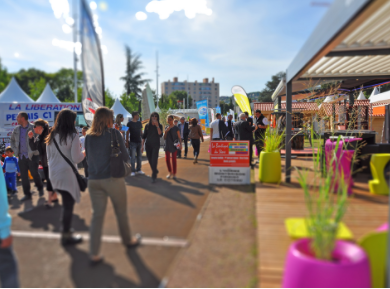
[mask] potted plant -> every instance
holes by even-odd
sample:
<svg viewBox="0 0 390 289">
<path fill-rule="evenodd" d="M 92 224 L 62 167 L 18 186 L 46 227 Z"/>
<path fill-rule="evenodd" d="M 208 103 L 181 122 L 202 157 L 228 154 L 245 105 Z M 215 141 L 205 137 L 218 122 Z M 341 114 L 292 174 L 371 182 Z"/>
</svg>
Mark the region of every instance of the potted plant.
<svg viewBox="0 0 390 289">
<path fill-rule="evenodd" d="M 306 223 L 309 232 L 310 238 L 302 239 L 295 242 L 290 246 L 286 260 L 283 281 L 283 287 L 310 287 L 314 288 L 323 287 L 333 288 L 350 287 L 371 287 L 369 260 L 364 250 L 354 243 L 336 240 L 337 231 L 340 223 L 346 211 L 348 184 L 344 182 L 344 177 L 333 170 L 328 171 L 326 176 L 322 179 L 320 161 L 322 149 L 319 144 L 317 153 L 313 155 L 314 173 L 307 170 L 298 170 L 298 180 L 304 192 L 306 206 L 308 210 L 308 216 Z M 338 162 L 336 152 L 330 162 Z M 337 145 L 334 151 L 337 152 Z M 337 187 L 335 184 L 337 179 Z"/>
<path fill-rule="evenodd" d="M 260 154 L 259 167 L 259 178 L 260 182 L 269 183 L 279 183 L 281 180 L 281 161 L 280 148 L 281 144 L 284 139 L 284 131 L 279 133 L 277 129 L 272 129 L 268 126 L 262 140 L 264 145 L 263 149 Z"/>
</svg>

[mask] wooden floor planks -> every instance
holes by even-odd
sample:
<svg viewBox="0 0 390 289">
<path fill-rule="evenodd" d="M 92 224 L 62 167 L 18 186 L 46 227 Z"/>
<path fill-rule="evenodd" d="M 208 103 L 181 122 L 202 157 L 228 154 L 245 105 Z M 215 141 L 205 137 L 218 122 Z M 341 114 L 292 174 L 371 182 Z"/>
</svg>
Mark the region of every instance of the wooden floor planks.
<svg viewBox="0 0 390 289">
<path fill-rule="evenodd" d="M 259 263 L 258 270 L 260 287 L 281 287 L 282 281 L 285 257 L 289 246 L 292 241 L 287 235 L 284 225 L 284 220 L 289 217 L 306 217 L 306 210 L 303 192 L 296 180 L 296 172 L 292 172 L 292 184 L 282 183 L 279 185 L 256 183 L 256 200 L 257 228 Z M 360 175 L 356 178 L 354 189 L 354 195 L 349 198 L 349 203 L 344 221 L 351 230 L 354 235 L 354 239 L 357 240 L 369 232 L 374 230 L 387 221 L 388 215 L 388 197 L 371 195 L 368 189 L 368 176 Z M 300 157 L 292 160 L 292 166 L 301 167 L 309 167 L 313 165 L 309 157 Z M 282 166 L 284 166 L 284 160 L 282 160 Z M 259 173 L 256 169 L 256 177 Z"/>
</svg>

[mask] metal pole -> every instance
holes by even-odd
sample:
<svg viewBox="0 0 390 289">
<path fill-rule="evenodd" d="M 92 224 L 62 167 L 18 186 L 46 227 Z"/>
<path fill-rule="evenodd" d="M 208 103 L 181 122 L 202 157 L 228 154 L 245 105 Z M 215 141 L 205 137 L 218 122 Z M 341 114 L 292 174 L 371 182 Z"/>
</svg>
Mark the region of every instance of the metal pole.
<svg viewBox="0 0 390 289">
<path fill-rule="evenodd" d="M 78 88 L 77 67 L 77 57 L 76 52 L 77 32 L 77 1 L 79 0 L 73 0 L 73 16 L 74 20 L 73 27 L 73 42 L 74 46 L 73 50 L 74 68 L 74 102 L 77 103 L 78 101 Z"/>
<path fill-rule="evenodd" d="M 159 66 L 158 65 L 158 51 L 156 51 L 156 90 L 157 106 L 158 109 L 159 105 L 158 107 L 159 99 L 159 94 L 158 85 L 159 87 L 158 80 L 158 75 L 159 77 L 158 70 Z"/>
<path fill-rule="evenodd" d="M 292 121 L 292 117 L 291 119 L 292 113 L 292 80 L 290 80 L 286 85 L 286 121 L 285 154 L 285 179 L 286 183 L 290 183 L 291 181 L 291 145 L 290 138 L 291 140 Z"/>
</svg>

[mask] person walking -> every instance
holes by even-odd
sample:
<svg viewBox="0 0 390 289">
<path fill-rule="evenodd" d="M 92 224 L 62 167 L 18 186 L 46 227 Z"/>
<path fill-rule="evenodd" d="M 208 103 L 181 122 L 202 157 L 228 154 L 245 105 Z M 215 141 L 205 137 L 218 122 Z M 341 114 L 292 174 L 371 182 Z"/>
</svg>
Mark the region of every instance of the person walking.
<svg viewBox="0 0 390 289">
<path fill-rule="evenodd" d="M 113 111 L 106 107 L 101 107 L 96 110 L 91 127 L 87 132 L 85 143 L 86 155 L 89 166 L 89 173 L 88 188 L 90 195 L 92 206 L 92 219 L 90 229 L 90 262 L 92 266 L 102 262 L 103 258 L 99 253 L 101 242 L 102 230 L 107 203 L 109 197 L 113 205 L 123 244 L 129 248 L 140 244 L 137 238 L 131 238 L 130 229 L 128 221 L 126 187 L 124 177 L 118 178 L 111 177 L 111 168 L 110 164 L 111 158 L 111 141 L 112 137 L 118 140 L 124 163 L 129 161 L 129 156 L 123 138 L 121 138 L 118 131 L 112 128 Z"/>
<path fill-rule="evenodd" d="M 159 121 L 159 113 L 153 112 L 150 117 L 149 123 L 146 124 L 142 138 L 141 152 L 143 152 L 145 146 L 147 156 L 152 172 L 152 183 L 156 183 L 157 175 L 159 172 L 157 169 L 158 160 L 160 145 L 160 139 L 163 135 L 162 130 L 163 130 L 162 126 Z"/>
<path fill-rule="evenodd" d="M 178 127 L 174 125 L 174 115 L 169 115 L 167 119 L 169 125 L 165 131 L 164 135 L 165 145 L 165 153 L 166 163 L 169 173 L 167 176 L 167 179 L 171 178 L 176 179 L 177 166 L 177 162 L 176 157 L 179 149 L 181 151 L 181 144 L 180 140 L 181 140 L 180 132 Z M 172 168 L 171 163 L 170 159 L 172 159 Z"/>
<path fill-rule="evenodd" d="M 196 118 L 193 118 L 191 121 L 191 125 L 189 128 L 190 134 L 189 132 L 189 137 L 191 140 L 192 145 L 193 149 L 194 159 L 193 164 L 197 163 L 197 160 L 199 156 L 200 148 L 200 138 L 204 143 L 204 138 L 203 136 L 201 127 L 199 126 Z"/>
<path fill-rule="evenodd" d="M 76 113 L 68 109 L 62 109 L 59 113 L 55 121 L 55 123 L 46 140 L 47 148 L 46 147 L 50 179 L 52 184 L 53 190 L 61 194 L 63 206 L 61 221 L 62 221 L 62 234 L 61 241 L 62 245 L 72 245 L 82 242 L 82 237 L 79 235 L 73 235 L 71 226 L 74 207 L 75 202 L 79 204 L 81 196 L 79 185 L 75 173 L 68 163 L 61 154 L 61 153 L 72 163 L 77 170 L 77 164 L 84 160 L 85 154 L 80 151 L 81 143 L 77 131 L 75 127 Z"/>
<path fill-rule="evenodd" d="M 5 172 L 5 174 L 4 174 L 7 186 L 7 190 L 11 190 L 12 194 L 17 194 L 16 177 L 17 175 L 20 176 L 20 169 L 18 163 L 18 161 L 16 157 L 14 157 L 14 153 L 11 147 L 7 147 L 5 150 L 5 154 L 6 156 L 3 163 L 2 168 Z"/>
<path fill-rule="evenodd" d="M 29 145 L 32 150 L 38 150 L 45 177 L 47 184 L 46 189 L 48 193 L 48 199 L 44 206 L 51 209 L 52 203 L 58 203 L 58 198 L 57 193 L 53 192 L 53 188 L 50 180 L 49 173 L 47 154 L 47 146 L 45 141 L 49 133 L 49 129 L 48 122 L 42 119 L 39 119 L 34 122 L 34 133 L 31 130 L 28 134 L 29 140 Z M 36 137 L 33 137 L 35 132 Z"/>
<path fill-rule="evenodd" d="M 185 123 L 185 117 L 181 117 L 180 120 L 180 124 L 179 122 L 178 126 L 180 133 L 180 138 L 181 142 L 184 142 L 184 158 L 187 158 L 188 149 L 188 145 L 189 125 L 186 121 Z M 177 158 L 181 158 L 181 150 L 180 151 L 179 149 Z"/>
<path fill-rule="evenodd" d="M 11 216 L 8 212 L 8 206 L 7 191 L 4 176 L 3 174 L 0 174 L 0 283 L 1 287 L 6 288 L 19 288 L 18 272 L 17 263 L 13 250 L 12 246 L 11 225 L 12 220 Z"/>
<path fill-rule="evenodd" d="M 128 129 L 126 133 L 126 147 L 129 148 L 131 160 L 131 165 L 132 171 L 131 176 L 135 176 L 137 173 L 142 175 L 145 173 L 141 170 L 142 164 L 142 139 L 141 141 L 142 135 L 142 124 L 139 120 L 139 112 L 132 112 L 132 118 L 131 122 L 130 120 L 127 125 Z M 135 162 L 137 159 L 137 167 L 135 167 Z"/>
<path fill-rule="evenodd" d="M 30 200 L 32 197 L 29 175 L 28 171 L 30 171 L 36 186 L 39 192 L 39 196 L 43 196 L 43 184 L 40 176 L 38 171 L 39 161 L 39 152 L 36 150 L 32 150 L 29 145 L 29 141 L 28 132 L 32 131 L 34 134 L 34 138 L 36 135 L 34 132 L 34 126 L 28 122 L 28 114 L 25 112 L 20 112 L 17 116 L 17 120 L 18 124 L 13 131 L 11 137 L 11 147 L 14 152 L 15 156 L 18 157 L 18 164 L 19 164 L 23 190 L 24 196 L 20 201 Z"/>
<path fill-rule="evenodd" d="M 214 140 L 224 140 L 227 133 L 227 128 L 225 124 L 221 119 L 221 114 L 217 112 L 216 117 L 217 119 L 213 121 L 210 125 L 210 131 L 211 139 Z"/>
</svg>

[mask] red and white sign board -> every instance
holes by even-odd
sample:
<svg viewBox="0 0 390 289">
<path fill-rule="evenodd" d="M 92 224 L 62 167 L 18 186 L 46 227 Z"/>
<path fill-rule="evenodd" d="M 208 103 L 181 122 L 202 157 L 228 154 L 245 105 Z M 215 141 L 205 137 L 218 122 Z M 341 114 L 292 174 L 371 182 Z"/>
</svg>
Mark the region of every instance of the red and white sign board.
<svg viewBox="0 0 390 289">
<path fill-rule="evenodd" d="M 249 147 L 249 141 L 211 141 L 210 146 L 210 156 L 209 179 L 209 184 L 237 184 L 241 185 L 246 184 L 250 184 Z"/>
</svg>

